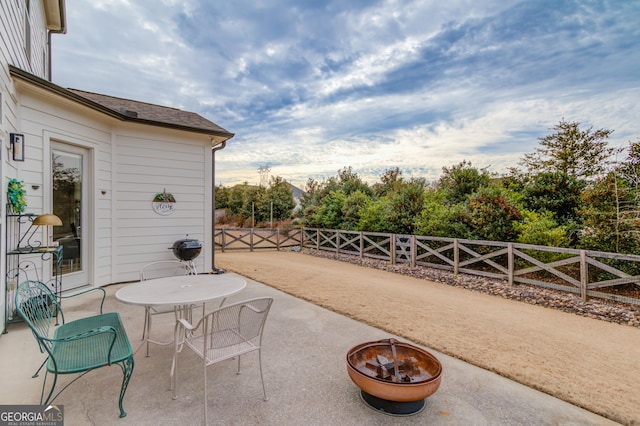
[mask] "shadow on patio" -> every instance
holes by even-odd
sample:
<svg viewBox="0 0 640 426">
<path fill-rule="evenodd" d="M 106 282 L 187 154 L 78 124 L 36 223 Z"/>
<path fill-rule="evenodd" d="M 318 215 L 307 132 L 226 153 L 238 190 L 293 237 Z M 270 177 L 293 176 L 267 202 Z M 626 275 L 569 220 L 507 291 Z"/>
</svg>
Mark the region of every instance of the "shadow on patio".
<svg viewBox="0 0 640 426">
<path fill-rule="evenodd" d="M 346 352 L 357 343 L 395 336 L 293 297 L 252 280 L 248 280 L 246 289 L 230 298 L 228 302 L 269 295 L 275 299 L 266 325 L 263 346 L 263 367 L 269 401 L 263 401 L 256 353 L 244 355 L 242 375 L 235 375 L 235 361 L 230 361 L 209 367 L 209 419 L 211 424 L 318 425 L 332 424 L 351 425 L 428 424 L 432 425 L 471 424 L 571 424 L 592 425 L 615 424 L 599 416 L 471 365 L 431 350 L 443 364 L 443 379 L 439 390 L 427 400 L 425 409 L 416 415 L 405 417 L 390 416 L 367 407 L 361 400 L 357 388 L 347 376 L 345 361 Z M 143 348 L 136 353 L 134 372 L 124 400 L 127 417 L 119 419 L 117 404 L 122 374 L 117 365 L 91 372 L 64 391 L 53 403 L 64 405 L 66 425 L 112 424 L 119 425 L 198 424 L 202 422 L 202 390 L 203 380 L 201 360 L 188 350 L 179 357 L 178 400 L 173 400 L 169 385 L 169 371 L 173 347 L 151 346 L 151 357 L 145 357 Z M 43 359 L 29 330 L 23 323 L 9 325 L 7 333 L 0 338 L 3 385 L 0 394 L 0 404 L 38 404 L 43 375 L 35 379 L 30 378 Z M 113 296 L 124 284 L 106 286 L 107 298 L 104 311 L 119 311 L 134 349 L 140 344 L 143 321 L 143 308 L 121 304 Z M 154 319 L 154 333 L 164 333 L 168 339 L 173 331 L 172 317 L 164 315 Z M 70 303 L 65 310 L 79 316 L 90 315 L 88 303 L 71 307 Z"/>
</svg>

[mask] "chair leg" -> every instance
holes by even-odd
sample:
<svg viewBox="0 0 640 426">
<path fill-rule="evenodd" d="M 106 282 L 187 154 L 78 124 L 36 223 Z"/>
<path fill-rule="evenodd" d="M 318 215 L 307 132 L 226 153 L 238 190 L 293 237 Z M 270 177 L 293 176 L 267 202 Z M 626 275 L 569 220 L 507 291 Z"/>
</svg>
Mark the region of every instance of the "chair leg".
<svg viewBox="0 0 640 426">
<path fill-rule="evenodd" d="M 34 378 L 38 377 L 39 373 L 42 369 L 48 360 L 49 359 L 47 356 L 36 372 L 32 376 L 32 378 Z"/>
<path fill-rule="evenodd" d="M 266 395 L 266 390 L 264 382 L 262 365 L 261 356 L 261 347 L 258 351 L 259 364 L 260 374 L 262 384 L 263 392 L 263 400 L 266 401 L 268 400 L 267 393 Z"/>
<path fill-rule="evenodd" d="M 134 360 L 133 356 L 131 356 L 122 362 L 121 366 L 123 373 L 123 380 L 120 393 L 119 402 L 120 417 L 122 418 L 127 415 L 123 407 L 123 399 L 133 372 L 134 366 Z"/>
<path fill-rule="evenodd" d="M 48 374 L 48 369 L 45 373 L 41 395 L 40 404 L 43 405 L 48 405 L 48 404 L 51 400 L 57 381 L 57 375 L 58 374 L 54 373 L 53 383 L 50 390 L 46 400 L 43 400 L 46 385 Z"/>
<path fill-rule="evenodd" d="M 207 419 L 208 419 L 207 412 L 208 412 L 207 407 L 208 403 L 207 392 L 207 380 L 206 373 L 207 369 L 206 360 L 204 363 L 204 424 L 206 425 L 208 424 Z"/>
<path fill-rule="evenodd" d="M 173 400 L 177 399 L 177 363 L 178 353 L 182 351 L 183 346 L 184 342 L 184 338 L 180 338 L 181 332 L 180 323 L 176 321 L 176 324 L 174 328 L 174 351 L 171 368 L 170 375 L 170 390 L 173 389 Z"/>
</svg>

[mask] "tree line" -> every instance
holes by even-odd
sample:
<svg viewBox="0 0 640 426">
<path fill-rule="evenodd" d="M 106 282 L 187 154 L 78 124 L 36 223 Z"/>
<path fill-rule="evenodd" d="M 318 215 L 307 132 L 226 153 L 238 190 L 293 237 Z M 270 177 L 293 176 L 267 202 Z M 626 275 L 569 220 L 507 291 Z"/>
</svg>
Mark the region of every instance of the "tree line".
<svg viewBox="0 0 640 426">
<path fill-rule="evenodd" d="M 272 178 L 268 187 L 240 185 L 230 188 L 216 187 L 216 204 L 245 226 L 248 217 L 257 223 L 292 218 L 300 224 L 309 227 L 513 242 L 560 247 L 568 247 L 640 255 L 640 140 L 619 149 L 611 148 L 607 141 L 613 130 L 588 128 L 582 130 L 578 122 L 562 121 L 552 128 L 553 134 L 538 139 L 539 145 L 534 152 L 526 154 L 517 165 L 501 176 L 475 167 L 467 160 L 450 167 L 443 167 L 441 176 L 434 182 L 428 182 L 423 178 L 404 178 L 399 167 L 393 167 L 385 171 L 378 182 L 369 185 L 349 167 L 322 181 L 308 179 L 300 208 L 296 209 L 289 185 L 280 177 Z"/>
</svg>

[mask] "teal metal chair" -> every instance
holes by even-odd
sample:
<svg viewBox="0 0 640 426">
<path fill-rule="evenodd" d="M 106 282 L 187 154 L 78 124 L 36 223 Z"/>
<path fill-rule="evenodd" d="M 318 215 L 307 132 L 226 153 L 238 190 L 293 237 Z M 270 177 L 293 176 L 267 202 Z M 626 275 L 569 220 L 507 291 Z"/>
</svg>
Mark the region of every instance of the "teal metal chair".
<svg viewBox="0 0 640 426">
<path fill-rule="evenodd" d="M 119 400 L 120 417 L 125 417 L 126 413 L 123 408 L 123 399 L 134 368 L 133 352 L 119 314 L 115 312 L 103 314 L 102 309 L 106 292 L 101 288 L 96 288 L 69 296 L 57 296 L 44 284 L 38 281 L 25 281 L 19 285 L 15 297 L 15 307 L 30 328 L 38 343 L 41 352 L 46 353 L 47 357 L 33 377 L 37 377 L 41 369 L 46 365 L 46 371 L 41 394 L 40 404 L 48 405 L 70 385 L 90 371 L 98 368 L 115 364 L 119 365 L 124 373 Z M 77 296 L 91 291 L 102 291 L 100 314 L 72 321 L 66 323 L 60 300 Z M 79 375 L 54 395 L 57 379 L 59 374 L 79 374 Z M 44 398 L 48 374 L 53 374 L 53 382 L 46 398 Z M 60 325 L 53 325 L 58 314 L 62 320 Z"/>
</svg>

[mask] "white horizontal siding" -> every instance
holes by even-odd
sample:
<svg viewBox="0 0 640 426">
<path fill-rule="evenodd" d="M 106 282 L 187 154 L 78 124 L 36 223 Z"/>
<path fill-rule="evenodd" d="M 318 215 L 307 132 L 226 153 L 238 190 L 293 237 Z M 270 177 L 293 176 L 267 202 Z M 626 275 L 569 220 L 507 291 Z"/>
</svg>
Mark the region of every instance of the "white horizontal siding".
<svg viewBox="0 0 640 426">
<path fill-rule="evenodd" d="M 51 141 L 83 146 L 92 152 L 92 224 L 94 240 L 91 249 L 93 260 L 91 282 L 98 285 L 138 279 L 138 271 L 144 263 L 165 259 L 174 259 L 170 247 L 175 240 L 184 238 L 186 234 L 207 244 L 210 237 L 205 234 L 210 227 L 210 173 L 211 149 L 206 136 L 121 122 L 78 107 L 67 101 L 43 96 L 23 86 L 20 97 L 19 130 L 26 135 L 27 161 L 19 165 L 18 176 L 27 183 L 42 186 L 38 191 L 28 191 L 29 208 L 39 213 L 51 207 L 47 205 L 51 189 L 44 189 L 49 183 L 48 154 Z M 177 198 L 175 214 L 161 217 L 152 210 L 153 196 L 165 189 Z M 195 261 L 199 270 L 203 270 L 207 261 L 204 253 Z"/>
<path fill-rule="evenodd" d="M 188 236 L 204 242 L 207 215 L 205 208 L 210 197 L 207 193 L 209 186 L 206 181 L 211 148 L 202 144 L 202 140 L 186 138 L 184 134 L 163 132 L 162 138 L 155 134 L 152 140 L 148 135 L 118 135 L 116 153 L 117 170 L 115 186 L 117 224 L 114 233 L 116 244 L 115 257 L 120 269 L 118 278 L 122 280 L 137 279 L 140 265 L 153 261 L 175 259 L 170 248 L 174 241 Z M 168 216 L 158 215 L 152 208 L 154 195 L 165 190 L 176 197 L 175 213 Z M 203 268 L 204 258 L 202 254 L 196 261 L 197 268 Z"/>
<path fill-rule="evenodd" d="M 26 8 L 24 1 L 5 1 L 0 2 L 0 21 L 3 31 L 0 31 L 0 50 L 2 54 L 3 66 L 11 64 L 42 78 L 47 78 L 48 57 L 46 25 L 42 1 L 31 1 L 29 17 L 31 40 L 31 56 L 27 56 L 25 40 Z"/>
<path fill-rule="evenodd" d="M 4 30 L 0 32 L 0 82 L 1 108 L 0 137 L 6 148 L 10 132 L 24 133 L 26 145 L 26 161 L 21 163 L 4 158 L 2 172 L 4 185 L 9 177 L 15 177 L 24 181 L 27 189 L 28 212 L 39 213 L 50 210 L 50 143 L 57 142 L 81 146 L 91 151 L 91 226 L 83 226 L 83 230 L 92 231 L 90 284 L 100 285 L 137 279 L 139 269 L 144 263 L 173 257 L 170 247 L 175 240 L 184 238 L 186 234 L 203 242 L 203 254 L 195 261 L 200 271 L 210 263 L 205 252 L 210 244 L 211 172 L 210 168 L 211 154 L 210 140 L 204 135 L 119 121 L 73 102 L 42 91 L 18 80 L 14 83 L 9 74 L 7 63 L 46 79 L 46 38 L 42 2 L 31 1 L 32 57 L 27 59 L 24 47 L 24 1 L 0 1 L 0 24 Z M 159 216 L 152 209 L 153 196 L 165 189 L 177 198 L 176 213 L 169 216 Z"/>
<path fill-rule="evenodd" d="M 30 139 L 27 161 L 20 163 L 10 161 L 9 151 L 5 149 L 9 144 L 9 134 L 13 132 L 23 132 L 20 108 L 20 99 L 9 73 L 9 64 L 27 71 L 42 78 L 47 78 L 48 56 L 46 26 L 42 1 L 31 0 L 30 24 L 31 30 L 31 56 L 27 57 L 25 46 L 25 15 L 26 1 L 2 0 L 0 5 L 0 139 L 4 153 L 2 157 L 2 185 L 4 189 L 9 178 L 17 178 L 25 181 L 27 191 L 28 211 L 42 212 L 43 206 L 42 189 L 43 171 L 38 165 L 42 165 L 41 138 Z M 5 282 L 3 278 L 0 282 L 0 312 L 4 313 Z M 3 260 L 0 269 L 0 276 L 5 276 L 7 266 Z M 37 136 L 42 134 L 34 133 L 36 126 L 32 126 L 26 133 Z M 4 329 L 4 315 L 0 315 L 0 328 Z M 2 213 L 1 223 L 4 223 L 5 208 L 0 206 Z M 4 260 L 5 244 L 2 244 L 0 251 Z M 36 191 L 31 188 L 32 183 L 41 187 Z"/>
<path fill-rule="evenodd" d="M 9 1 L 2 1 L 0 4 L 0 24 L 4 30 L 0 32 L 0 50 L 2 53 L 3 69 L 9 64 L 28 70 L 28 63 L 24 46 L 24 21 L 23 2 Z"/>
</svg>

